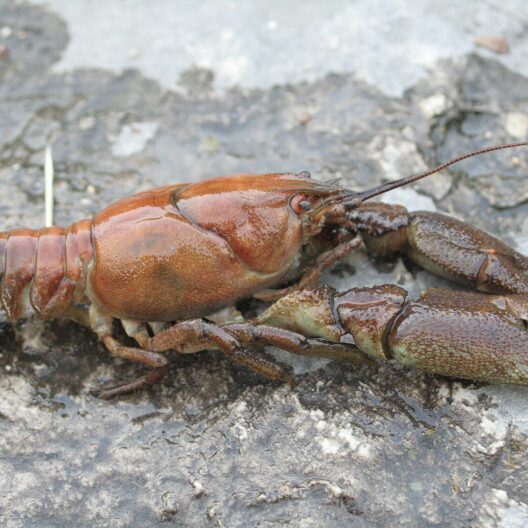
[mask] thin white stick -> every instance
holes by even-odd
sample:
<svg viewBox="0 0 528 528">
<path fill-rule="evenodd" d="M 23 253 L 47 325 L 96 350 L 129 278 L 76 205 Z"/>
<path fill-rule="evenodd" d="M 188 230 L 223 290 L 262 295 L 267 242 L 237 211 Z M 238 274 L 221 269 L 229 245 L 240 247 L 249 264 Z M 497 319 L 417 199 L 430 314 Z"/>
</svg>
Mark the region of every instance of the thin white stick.
<svg viewBox="0 0 528 528">
<path fill-rule="evenodd" d="M 45 153 L 45 164 L 44 168 L 45 186 L 45 226 L 49 227 L 53 226 L 54 218 L 54 169 L 51 145 L 47 145 Z"/>
</svg>

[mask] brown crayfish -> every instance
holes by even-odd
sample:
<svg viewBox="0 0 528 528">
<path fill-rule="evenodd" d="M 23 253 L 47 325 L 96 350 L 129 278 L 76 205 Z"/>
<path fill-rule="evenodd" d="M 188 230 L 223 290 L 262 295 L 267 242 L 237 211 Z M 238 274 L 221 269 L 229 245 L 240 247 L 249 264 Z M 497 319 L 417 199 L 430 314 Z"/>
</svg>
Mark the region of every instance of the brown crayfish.
<svg viewBox="0 0 528 528">
<path fill-rule="evenodd" d="M 498 383 L 528 384 L 528 259 L 486 232 L 442 214 L 408 211 L 402 207 L 376 203 L 363 204 L 368 199 L 436 172 L 459 160 L 483 152 L 528 144 L 528 142 L 492 147 L 462 156 L 430 171 L 358 193 L 343 188 L 336 183 L 313 181 L 308 172 L 229 176 L 193 184 L 174 184 L 117 201 L 90 220 L 82 220 L 66 228 L 18 229 L 0 233 L 0 273 L 1 303 L 11 321 L 34 313 L 43 318 L 65 317 L 89 326 L 113 355 L 150 366 L 146 376 L 100 394 L 105 399 L 158 382 L 165 372 L 166 358 L 162 353 L 172 348 L 182 354 L 218 348 L 230 357 L 269 378 L 292 381 L 287 369 L 252 350 L 257 346 L 272 345 L 291 352 L 346 359 L 362 353 L 380 360 L 390 359 L 437 374 Z M 353 289 L 339 293 L 328 287 L 316 289 L 322 272 L 361 245 L 377 256 L 402 251 L 423 268 L 484 293 L 428 289 L 416 300 L 408 299 L 405 289 L 392 285 Z M 214 313 L 250 296 L 275 303 L 251 321 L 215 323 Z M 113 335 L 113 319 L 119 319 L 127 335 L 137 341 L 138 347 L 123 346 Z"/>
</svg>

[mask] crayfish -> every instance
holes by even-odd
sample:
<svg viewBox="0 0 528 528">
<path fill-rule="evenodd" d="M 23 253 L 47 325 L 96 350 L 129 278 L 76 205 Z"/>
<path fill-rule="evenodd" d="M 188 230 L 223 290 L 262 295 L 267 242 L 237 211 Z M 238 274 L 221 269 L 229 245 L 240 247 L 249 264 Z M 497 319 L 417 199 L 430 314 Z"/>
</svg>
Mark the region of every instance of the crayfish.
<svg viewBox="0 0 528 528">
<path fill-rule="evenodd" d="M 88 220 L 81 220 L 66 228 L 18 229 L 0 233 L 0 273 L 1 303 L 11 321 L 35 313 L 42 318 L 68 318 L 90 327 L 112 355 L 149 366 L 146 376 L 99 394 L 105 399 L 157 383 L 165 373 L 167 361 L 163 353 L 171 349 L 183 354 L 218 348 L 234 360 L 273 380 L 293 381 L 287 369 L 254 350 L 267 344 L 295 353 L 350 359 L 361 353 L 380 360 L 394 360 L 435 374 L 500 383 L 528 384 L 528 259 L 486 232 L 442 214 L 406 211 L 402 206 L 365 202 L 369 199 L 432 174 L 464 158 L 488 151 L 528 144 L 499 145 L 467 154 L 425 173 L 395 181 L 359 193 L 346 189 L 334 181 L 322 182 L 311 179 L 309 172 L 227 176 L 197 183 L 166 186 L 120 200 Z M 340 293 L 328 287 L 317 288 L 322 272 L 361 246 L 378 257 L 401 252 L 425 269 L 476 290 L 455 293 L 444 289 L 428 289 L 413 301 L 402 288 L 392 285 L 353 289 Z M 250 321 L 218 321 L 216 314 L 250 295 L 273 304 Z M 137 347 L 125 346 L 114 337 L 113 320 L 120 320 L 126 334 L 135 340 Z"/>
</svg>

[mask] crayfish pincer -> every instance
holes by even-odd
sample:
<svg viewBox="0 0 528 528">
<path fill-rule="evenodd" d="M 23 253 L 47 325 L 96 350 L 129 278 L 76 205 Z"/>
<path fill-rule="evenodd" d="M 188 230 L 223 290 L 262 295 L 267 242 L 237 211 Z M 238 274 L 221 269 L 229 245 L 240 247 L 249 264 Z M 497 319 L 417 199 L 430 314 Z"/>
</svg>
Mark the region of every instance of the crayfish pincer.
<svg viewBox="0 0 528 528">
<path fill-rule="evenodd" d="M 492 147 L 464 155 L 427 172 L 359 192 L 344 189 L 336 182 L 315 182 L 307 172 L 228 176 L 193 184 L 176 184 L 144 192 L 114 203 L 90 220 L 82 220 L 66 228 L 18 229 L 0 234 L 0 280 L 2 305 L 11 321 L 34 313 L 43 318 L 68 318 L 90 327 L 113 355 L 149 366 L 147 375 L 99 394 L 105 399 L 156 383 L 164 375 L 167 361 L 164 352 L 171 349 L 183 354 L 217 348 L 233 359 L 271 379 L 292 381 L 287 369 L 252 350 L 265 344 L 297 353 L 349 359 L 363 353 L 382 360 L 390 359 L 434 373 L 492 382 L 528 384 L 528 259 L 491 235 L 444 215 L 424 212 L 412 213 L 401 207 L 363 203 L 373 197 L 429 175 L 464 158 L 493 150 L 528 145 L 526 142 Z M 428 270 L 480 291 L 453 294 L 450 290 L 428 289 L 416 300 L 409 300 L 406 291 L 391 285 L 354 289 L 339 294 L 328 288 L 316 289 L 322 272 L 360 246 L 380 256 L 400 251 Z M 219 323 L 217 313 L 249 296 L 275 303 L 253 320 Z M 119 319 L 127 335 L 137 341 L 138 347 L 123 346 L 113 335 L 113 321 Z"/>
</svg>

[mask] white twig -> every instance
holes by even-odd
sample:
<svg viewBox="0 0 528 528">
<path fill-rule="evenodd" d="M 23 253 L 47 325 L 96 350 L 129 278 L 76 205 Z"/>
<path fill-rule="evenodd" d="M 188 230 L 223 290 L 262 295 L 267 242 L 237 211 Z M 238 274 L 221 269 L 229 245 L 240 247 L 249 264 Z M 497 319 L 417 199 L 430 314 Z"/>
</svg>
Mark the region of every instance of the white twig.
<svg viewBox="0 0 528 528">
<path fill-rule="evenodd" d="M 45 178 L 45 226 L 48 227 L 52 226 L 54 221 L 54 169 L 51 145 L 47 145 L 45 153 L 44 178 Z"/>
</svg>

